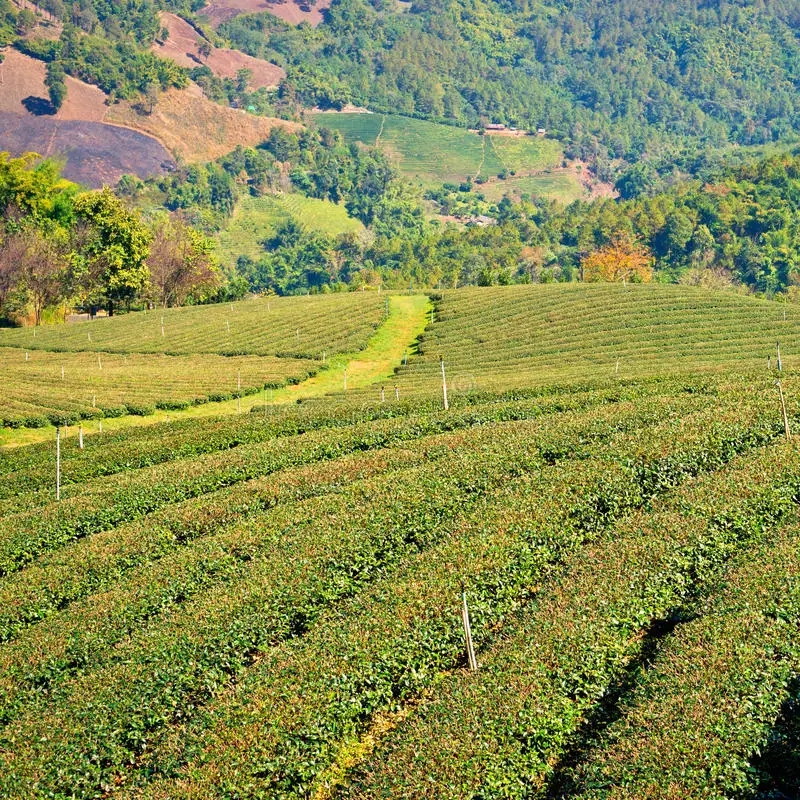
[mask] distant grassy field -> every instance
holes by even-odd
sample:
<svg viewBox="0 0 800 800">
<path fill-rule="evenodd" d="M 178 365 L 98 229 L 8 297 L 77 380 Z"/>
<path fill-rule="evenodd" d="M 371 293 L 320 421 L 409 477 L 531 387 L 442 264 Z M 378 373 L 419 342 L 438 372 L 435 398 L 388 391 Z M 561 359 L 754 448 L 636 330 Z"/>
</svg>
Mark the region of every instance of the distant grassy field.
<svg viewBox="0 0 800 800">
<path fill-rule="evenodd" d="M 558 164 L 563 154 L 558 143 L 549 139 L 529 137 L 480 136 L 463 129 L 399 116 L 372 114 L 343 114 L 326 112 L 314 116 L 318 124 L 340 131 L 348 142 L 360 142 L 372 146 L 377 145 L 393 159 L 405 177 L 431 187 L 447 182 L 460 182 L 469 177 L 498 175 L 503 169 L 522 171 L 546 168 Z"/>
<path fill-rule="evenodd" d="M 505 195 L 518 200 L 525 194 L 538 197 L 546 197 L 567 204 L 586 195 L 584 190 L 574 173 L 564 171 L 555 173 L 547 173 L 531 176 L 512 177 L 503 181 L 493 181 L 477 187 L 477 191 L 481 192 L 490 202 L 499 202 Z"/>
<path fill-rule="evenodd" d="M 293 219 L 308 230 L 332 235 L 363 230 L 361 221 L 349 217 L 344 207 L 328 201 L 311 198 L 298 194 L 256 197 L 246 196 L 241 200 L 226 230 L 220 232 L 218 252 L 224 263 L 233 264 L 240 255 L 246 255 L 256 260 L 264 251 L 260 243 L 275 232 L 279 225 L 289 219 Z"/>
</svg>

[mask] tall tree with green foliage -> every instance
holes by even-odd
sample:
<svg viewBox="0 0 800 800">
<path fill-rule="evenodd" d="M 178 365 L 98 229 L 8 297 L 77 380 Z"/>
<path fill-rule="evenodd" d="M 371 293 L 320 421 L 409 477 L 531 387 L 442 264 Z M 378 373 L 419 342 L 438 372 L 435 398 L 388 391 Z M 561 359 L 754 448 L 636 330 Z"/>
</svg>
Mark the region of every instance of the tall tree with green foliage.
<svg viewBox="0 0 800 800">
<path fill-rule="evenodd" d="M 101 191 L 83 194 L 75 202 L 75 215 L 77 220 L 85 225 L 87 234 L 81 248 L 81 256 L 86 259 L 86 267 L 90 283 L 96 290 L 111 316 L 117 304 L 124 303 L 129 306 L 136 296 L 143 292 L 149 284 L 149 273 L 146 262 L 149 252 L 150 234 L 138 216 L 126 208 L 110 189 L 106 188 Z"/>
<path fill-rule="evenodd" d="M 67 89 L 65 79 L 65 73 L 63 68 L 59 62 L 54 61 L 47 64 L 46 72 L 45 84 L 48 89 L 49 96 L 52 107 L 56 113 L 60 110 L 67 96 Z"/>
</svg>

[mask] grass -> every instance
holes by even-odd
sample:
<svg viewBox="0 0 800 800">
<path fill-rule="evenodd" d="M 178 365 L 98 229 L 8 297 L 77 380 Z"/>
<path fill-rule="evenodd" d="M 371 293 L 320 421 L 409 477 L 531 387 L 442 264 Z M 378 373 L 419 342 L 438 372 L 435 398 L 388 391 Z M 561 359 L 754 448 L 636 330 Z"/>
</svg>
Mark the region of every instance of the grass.
<svg viewBox="0 0 800 800">
<path fill-rule="evenodd" d="M 505 169 L 522 171 L 547 168 L 560 162 L 562 155 L 560 146 L 553 140 L 526 136 L 520 137 L 480 136 L 463 129 L 400 116 L 374 114 L 340 113 L 321 113 L 314 116 L 318 124 L 341 131 L 347 142 L 359 142 L 371 146 L 377 144 L 393 160 L 404 177 L 422 183 L 426 188 L 438 186 L 445 182 L 459 183 L 471 177 L 496 175 Z"/>
<path fill-rule="evenodd" d="M 482 193 L 489 202 L 498 202 L 506 195 L 517 201 L 525 194 L 535 197 L 542 197 L 555 200 L 565 205 L 575 200 L 585 197 L 585 192 L 577 177 L 573 172 L 564 171 L 562 172 L 550 172 L 529 176 L 512 176 L 505 180 L 495 180 L 476 187 L 476 191 Z"/>
<path fill-rule="evenodd" d="M 274 196 L 268 195 L 260 197 L 245 196 L 237 206 L 236 210 L 226 229 L 219 233 L 218 254 L 225 263 L 234 264 L 240 255 L 245 255 L 256 261 L 264 253 L 263 240 L 273 235 L 281 224 L 290 219 L 295 221 L 307 230 L 333 236 L 345 233 L 356 233 L 364 229 L 362 223 L 348 215 L 344 207 L 329 201 L 306 197 L 295 193 Z"/>
</svg>

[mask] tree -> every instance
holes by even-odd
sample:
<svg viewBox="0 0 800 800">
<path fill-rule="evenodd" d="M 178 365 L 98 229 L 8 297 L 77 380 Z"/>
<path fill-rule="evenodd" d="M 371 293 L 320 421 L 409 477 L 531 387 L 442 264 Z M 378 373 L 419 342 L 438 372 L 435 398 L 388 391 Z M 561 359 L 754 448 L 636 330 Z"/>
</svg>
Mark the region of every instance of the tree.
<svg viewBox="0 0 800 800">
<path fill-rule="evenodd" d="M 617 238 L 609 244 L 588 254 L 581 262 L 583 280 L 588 282 L 628 280 L 632 282 L 649 282 L 652 277 L 653 258 L 648 249 L 637 242 L 621 238 Z"/>
<path fill-rule="evenodd" d="M 247 90 L 253 76 L 253 70 L 246 68 L 242 68 L 236 71 L 236 89 L 239 94 L 244 94 Z"/>
<path fill-rule="evenodd" d="M 44 309 L 57 303 L 64 295 L 64 271 L 67 264 L 67 258 L 59 237 L 51 235 L 46 236 L 36 228 L 29 228 L 22 234 L 24 247 L 20 252 L 19 272 L 21 284 L 27 292 L 34 310 L 36 326 L 41 324 L 42 313 Z"/>
<path fill-rule="evenodd" d="M 203 59 L 207 59 L 210 55 L 212 51 L 212 48 L 209 42 L 204 40 L 198 44 L 198 53 Z"/>
<path fill-rule="evenodd" d="M 159 89 L 158 85 L 155 81 L 150 81 L 145 85 L 144 94 L 148 109 L 148 115 L 151 115 L 157 102 Z"/>
<path fill-rule="evenodd" d="M 56 113 L 60 110 L 67 95 L 67 90 L 65 80 L 65 73 L 63 67 L 57 62 L 54 61 L 47 64 L 46 72 L 45 85 L 47 86 L 52 107 Z"/>
<path fill-rule="evenodd" d="M 21 267 L 27 252 L 28 246 L 24 236 L 20 231 L 8 235 L 0 243 L 0 314 L 4 311 L 9 296 L 21 280 Z"/>
<path fill-rule="evenodd" d="M 115 303 L 124 302 L 130 305 L 131 301 L 147 287 L 149 280 L 149 271 L 146 264 L 150 234 L 136 214 L 128 210 L 109 188 L 99 191 L 86 193 L 75 200 L 75 218 L 85 223 L 87 232 L 81 251 L 87 262 L 87 276 L 91 284 L 96 287 L 107 308 L 109 315 L 113 315 Z"/>
<path fill-rule="evenodd" d="M 163 215 L 154 225 L 147 263 L 150 273 L 152 286 L 157 292 L 159 301 L 164 307 L 183 304 L 190 295 L 216 288 L 221 282 L 220 273 L 213 255 L 214 246 L 213 242 L 178 218 Z"/>
</svg>

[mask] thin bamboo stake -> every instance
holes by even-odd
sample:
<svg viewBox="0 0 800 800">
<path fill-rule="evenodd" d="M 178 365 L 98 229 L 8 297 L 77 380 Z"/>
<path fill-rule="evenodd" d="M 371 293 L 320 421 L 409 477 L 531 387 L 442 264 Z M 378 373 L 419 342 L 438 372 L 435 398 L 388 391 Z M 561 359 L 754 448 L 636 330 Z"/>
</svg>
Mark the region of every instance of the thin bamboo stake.
<svg viewBox="0 0 800 800">
<path fill-rule="evenodd" d="M 60 427 L 57 425 L 56 434 L 56 500 L 60 502 L 61 467 L 60 446 Z"/>
<path fill-rule="evenodd" d="M 786 439 L 791 440 L 791 435 L 788 417 L 785 402 L 785 400 L 780 380 L 776 378 L 775 384 L 779 390 L 779 394 L 783 420 Z"/>
<path fill-rule="evenodd" d="M 778 371 L 782 371 L 782 363 L 780 351 L 780 346 L 779 342 L 776 343 L 777 347 L 777 367 Z"/>
<path fill-rule="evenodd" d="M 440 356 L 440 361 L 442 377 L 443 401 L 445 411 L 449 410 L 449 404 L 448 399 L 446 378 L 444 361 L 442 356 Z"/>
<path fill-rule="evenodd" d="M 462 581 L 462 619 L 464 627 L 466 648 L 469 666 L 470 670 L 477 671 L 478 665 L 475 654 L 472 640 L 468 606 L 467 602 L 465 586 Z"/>
</svg>

